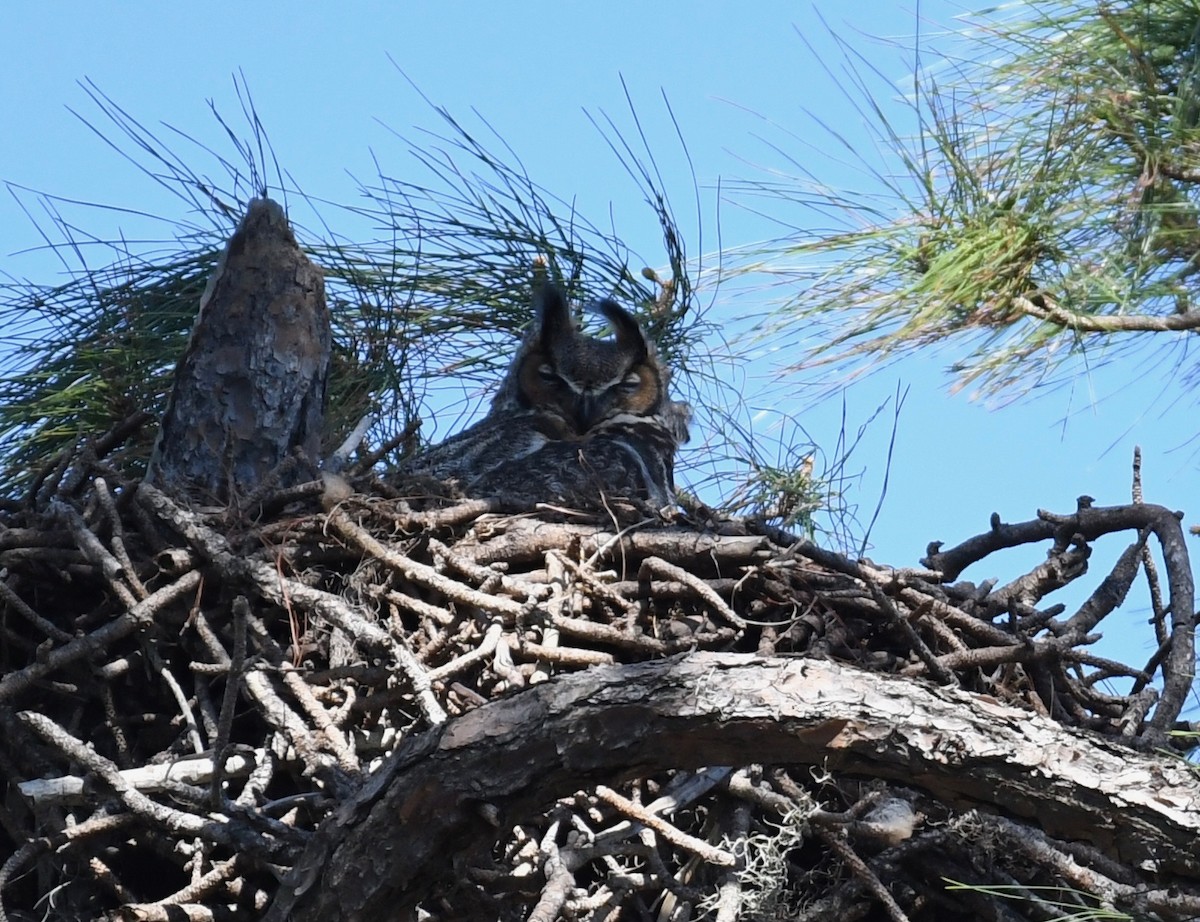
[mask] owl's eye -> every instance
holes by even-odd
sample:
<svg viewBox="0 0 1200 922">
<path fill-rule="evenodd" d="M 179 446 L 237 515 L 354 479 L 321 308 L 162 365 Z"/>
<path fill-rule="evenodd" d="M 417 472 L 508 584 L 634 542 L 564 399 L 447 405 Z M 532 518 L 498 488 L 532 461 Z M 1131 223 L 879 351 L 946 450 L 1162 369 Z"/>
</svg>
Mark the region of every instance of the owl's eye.
<svg viewBox="0 0 1200 922">
<path fill-rule="evenodd" d="M 551 366 L 544 364 L 538 368 L 538 375 L 543 382 L 550 383 L 555 383 L 561 380 L 560 376 L 555 372 Z"/>
<path fill-rule="evenodd" d="M 622 390 L 627 392 L 636 390 L 642 386 L 642 377 L 635 371 L 629 372 L 618 386 Z"/>
</svg>

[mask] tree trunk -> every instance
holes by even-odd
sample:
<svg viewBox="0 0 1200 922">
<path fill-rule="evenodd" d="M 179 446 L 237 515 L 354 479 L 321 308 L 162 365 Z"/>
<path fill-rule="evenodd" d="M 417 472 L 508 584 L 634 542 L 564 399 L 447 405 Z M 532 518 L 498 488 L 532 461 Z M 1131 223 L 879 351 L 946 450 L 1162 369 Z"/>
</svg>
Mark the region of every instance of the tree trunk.
<svg viewBox="0 0 1200 922">
<path fill-rule="evenodd" d="M 188 499 L 226 504 L 253 492 L 274 475 L 282 485 L 311 477 L 317 462 L 332 338 L 321 270 L 301 252 L 281 207 L 269 198 L 252 200 L 205 290 L 188 346 L 177 368 L 174 384 L 146 480 Z"/>
<path fill-rule="evenodd" d="M 1148 756 L 988 698 L 816 660 L 699 653 L 680 659 L 601 668 L 565 677 L 470 712 L 403 745 L 360 793 L 327 821 L 286 884 L 267 919 L 283 921 L 405 918 L 428 893 L 449 885 L 458 863 L 451 856 L 490 848 L 512 822 L 583 786 L 665 769 L 730 764 L 810 764 L 838 773 L 902 782 L 962 810 L 976 807 L 1027 820 L 1056 838 L 1085 842 L 1123 865 L 1194 877 L 1200 870 L 1200 783 L 1191 767 L 1177 759 Z"/>
</svg>

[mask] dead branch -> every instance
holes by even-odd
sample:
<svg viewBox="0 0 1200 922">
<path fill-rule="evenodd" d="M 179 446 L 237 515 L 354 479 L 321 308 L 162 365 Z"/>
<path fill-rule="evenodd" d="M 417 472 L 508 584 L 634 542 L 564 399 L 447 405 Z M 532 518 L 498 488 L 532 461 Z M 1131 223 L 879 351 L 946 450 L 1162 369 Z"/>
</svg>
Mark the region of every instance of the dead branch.
<svg viewBox="0 0 1200 922">
<path fill-rule="evenodd" d="M 267 919 L 370 919 L 383 908 L 411 907 L 439 881 L 447 842 L 491 838 L 474 805 L 481 802 L 519 816 L 577 787 L 583 778 L 599 782 L 637 764 L 642 770 L 738 760 L 747 750 L 766 763 L 824 765 L 831 770 L 896 780 L 932 791 L 953 790 L 960 802 L 988 804 L 1016 815 L 1038 815 L 1048 834 L 1091 841 L 1133 867 L 1147 861 L 1166 873 L 1193 874 L 1200 868 L 1200 783 L 1186 765 L 1134 754 L 1119 746 L 1064 730 L 1059 724 L 955 690 L 933 689 L 817 661 L 762 660 L 748 655 L 695 654 L 680 660 L 601 668 L 534 687 L 515 697 L 483 706 L 403 746 L 378 775 L 374 785 L 317 835 Z M 393 844 L 385 869 L 370 860 L 385 840 Z M 930 727 L 954 727 L 952 738 Z"/>
</svg>

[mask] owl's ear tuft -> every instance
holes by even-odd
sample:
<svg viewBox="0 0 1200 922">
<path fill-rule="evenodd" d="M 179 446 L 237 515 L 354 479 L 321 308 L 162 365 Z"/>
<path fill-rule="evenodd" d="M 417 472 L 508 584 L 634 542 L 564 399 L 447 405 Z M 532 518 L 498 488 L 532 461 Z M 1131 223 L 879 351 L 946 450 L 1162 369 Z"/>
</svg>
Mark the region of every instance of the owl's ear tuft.
<svg viewBox="0 0 1200 922">
<path fill-rule="evenodd" d="M 635 362 L 640 362 L 647 358 L 649 350 L 645 334 L 637 320 L 627 311 L 610 299 L 604 299 L 597 304 L 597 308 L 610 323 L 614 331 L 618 348 L 632 356 Z"/>
<path fill-rule="evenodd" d="M 539 338 L 543 344 L 548 344 L 561 337 L 569 335 L 574 331 L 566 299 L 561 289 L 554 285 L 545 284 L 538 287 L 534 295 L 535 314 Z"/>
</svg>

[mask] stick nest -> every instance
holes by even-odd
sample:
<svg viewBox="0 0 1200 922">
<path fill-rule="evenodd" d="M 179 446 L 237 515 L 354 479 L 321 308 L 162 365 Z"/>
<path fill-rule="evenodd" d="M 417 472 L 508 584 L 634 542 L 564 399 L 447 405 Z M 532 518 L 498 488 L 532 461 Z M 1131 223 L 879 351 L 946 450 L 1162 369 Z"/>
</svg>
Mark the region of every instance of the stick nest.
<svg viewBox="0 0 1200 922">
<path fill-rule="evenodd" d="M 1191 580 L 1177 517 L 1156 505 L 1090 509 L 990 528 L 954 549 L 931 548 L 922 568 L 895 569 L 845 557 L 757 523 L 692 514 L 619 519 L 548 509 L 514 513 L 495 500 L 446 500 L 408 486 L 328 480 L 246 502 L 239 511 L 187 509 L 150 487 L 126 481 L 85 450 L 49 470 L 0 516 L 0 658 L 0 767 L 11 785 L 0 813 L 0 899 L 8 919 L 247 919 L 260 917 L 322 820 L 354 794 L 396 747 L 466 711 L 566 672 L 711 650 L 831 658 L 868 670 L 960 687 L 1136 747 L 1167 745 L 1191 683 Z M 803 918 L 1041 918 L 1100 905 L 1086 893 L 1137 891 L 1138 872 L 1087 846 L 1048 839 L 1029 825 L 956 808 L 924 791 L 751 760 L 742 765 L 696 767 L 590 785 L 527 816 L 494 816 L 495 841 L 467 843 L 428 884 L 420 908 L 428 919 Z M 1152 580 L 1154 653 L 1143 665 L 1124 665 L 1089 653 L 1098 624 L 1118 607 L 1139 571 Z M 1042 600 L 1086 573 L 1092 541 L 1125 529 L 1137 537 L 1085 604 L 1072 614 Z M 1005 584 L 956 582 L 962 569 L 1003 547 L 1048 542 L 1045 562 Z M 1020 901 L 946 884 L 980 877 L 1008 884 Z M 1161 545 L 1167 599 L 1146 543 Z"/>
</svg>

